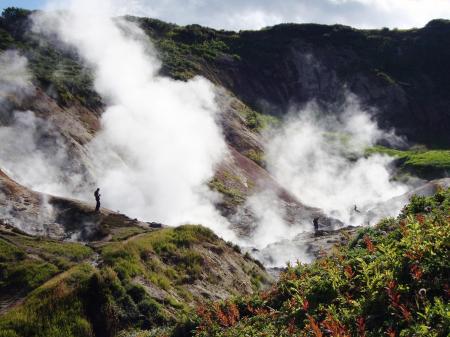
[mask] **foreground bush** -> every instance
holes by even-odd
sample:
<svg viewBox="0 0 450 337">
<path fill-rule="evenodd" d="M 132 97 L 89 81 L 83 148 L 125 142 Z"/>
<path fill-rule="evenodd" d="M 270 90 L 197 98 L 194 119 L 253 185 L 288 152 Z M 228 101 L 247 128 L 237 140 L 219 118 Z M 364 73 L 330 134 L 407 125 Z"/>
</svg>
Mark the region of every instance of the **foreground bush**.
<svg viewBox="0 0 450 337">
<path fill-rule="evenodd" d="M 346 247 L 339 248 L 332 256 L 322 258 L 310 265 L 289 266 L 277 284 L 269 291 L 250 298 L 235 300 L 199 308 L 195 336 L 342 336 L 448 336 L 450 329 L 449 281 L 450 271 L 450 190 L 438 192 L 434 197 L 414 197 L 397 219 L 386 219 L 373 228 L 366 228 Z"/>
</svg>

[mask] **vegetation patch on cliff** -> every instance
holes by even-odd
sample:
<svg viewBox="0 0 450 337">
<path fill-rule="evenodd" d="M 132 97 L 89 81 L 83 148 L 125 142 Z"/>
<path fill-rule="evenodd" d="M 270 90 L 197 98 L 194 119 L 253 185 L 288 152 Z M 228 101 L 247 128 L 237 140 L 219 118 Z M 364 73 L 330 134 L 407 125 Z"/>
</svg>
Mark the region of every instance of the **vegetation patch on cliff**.
<svg viewBox="0 0 450 337">
<path fill-rule="evenodd" d="M 366 150 L 366 154 L 375 154 L 373 153 L 385 154 L 399 159 L 400 167 L 410 171 L 421 176 L 430 176 L 434 177 L 439 176 L 447 176 L 450 172 L 450 150 L 428 150 L 425 148 L 413 148 L 409 150 L 401 150 L 389 148 L 382 146 L 376 146 Z"/>
</svg>

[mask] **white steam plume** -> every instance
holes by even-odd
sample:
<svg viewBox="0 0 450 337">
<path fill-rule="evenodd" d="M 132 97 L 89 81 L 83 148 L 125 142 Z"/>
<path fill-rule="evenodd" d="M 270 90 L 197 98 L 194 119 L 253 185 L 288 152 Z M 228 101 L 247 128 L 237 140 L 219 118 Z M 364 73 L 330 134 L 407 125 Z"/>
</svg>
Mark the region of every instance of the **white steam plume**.
<svg viewBox="0 0 450 337">
<path fill-rule="evenodd" d="M 268 169 L 283 186 L 305 204 L 320 208 L 329 216 L 337 218 L 347 224 L 362 225 L 368 210 L 378 203 L 406 193 L 409 189 L 406 185 L 391 181 L 389 166 L 394 159 L 384 155 L 364 156 L 364 151 L 381 139 L 392 139 L 393 135 L 382 132 L 371 119 L 367 112 L 362 111 L 354 97 L 350 94 L 341 114 L 326 115 L 314 104 L 310 104 L 297 114 L 291 114 L 285 121 L 282 127 L 272 134 L 266 150 Z"/>
<path fill-rule="evenodd" d="M 102 117 L 102 130 L 90 145 L 105 206 L 148 221 L 159 221 L 172 225 L 187 223 L 201 223 L 211 227 L 226 238 L 233 238 L 232 232 L 226 228 L 226 221 L 216 211 L 212 201 L 217 197 L 204 184 L 213 176 L 215 167 L 227 153 L 221 130 L 216 122 L 217 108 L 212 84 L 200 77 L 187 82 L 176 81 L 158 76 L 160 65 L 148 40 L 139 28 L 127 22 L 112 18 L 114 10 L 106 0 L 96 1 L 79 0 L 70 2 L 69 11 L 52 16 L 46 14 L 36 20 L 38 29 L 47 33 L 57 33 L 64 42 L 73 45 L 94 70 L 96 90 L 107 100 L 108 107 Z"/>
<path fill-rule="evenodd" d="M 9 176 L 24 185 L 41 192 L 51 192 L 55 194 L 67 196 L 71 195 L 73 191 L 67 191 L 67 179 L 71 180 L 70 186 L 75 186 L 78 175 L 67 172 L 68 153 L 66 145 L 54 127 L 47 121 L 38 117 L 31 111 L 16 111 L 13 107 L 29 96 L 33 94 L 34 88 L 31 84 L 31 77 L 29 73 L 27 59 L 14 50 L 7 50 L 0 55 L 0 166 Z"/>
<path fill-rule="evenodd" d="M 28 62 L 26 58 L 22 56 L 15 50 L 8 50 L 0 54 L 0 102 L 1 102 L 10 98 L 21 99 L 32 91 L 32 87 L 30 84 L 30 78 L 27 67 Z"/>
<path fill-rule="evenodd" d="M 288 261 L 293 263 L 299 260 L 304 261 L 309 261 L 304 244 L 293 243 L 291 240 L 301 233 L 310 229 L 311 224 L 306 221 L 291 224 L 286 221 L 286 209 L 279 197 L 274 191 L 267 189 L 250 196 L 246 202 L 246 206 L 255 214 L 255 229 L 248 241 L 241 244 L 251 250 L 253 254 L 268 267 L 283 267 Z"/>
<path fill-rule="evenodd" d="M 69 166 L 70 160 L 66 143 L 52 125 L 47 121 L 38 117 L 31 111 L 14 111 L 10 123 L 6 126 L 0 126 L 0 166 L 9 176 L 23 185 L 39 192 L 68 197 L 74 196 L 74 192 L 83 182 L 82 174 Z"/>
</svg>

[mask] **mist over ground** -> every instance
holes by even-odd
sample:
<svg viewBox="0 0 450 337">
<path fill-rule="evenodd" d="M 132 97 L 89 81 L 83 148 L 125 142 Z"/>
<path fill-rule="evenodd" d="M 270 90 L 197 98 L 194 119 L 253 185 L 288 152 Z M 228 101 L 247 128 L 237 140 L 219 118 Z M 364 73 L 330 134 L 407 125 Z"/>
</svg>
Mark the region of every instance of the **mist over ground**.
<svg viewBox="0 0 450 337">
<path fill-rule="evenodd" d="M 301 109 L 292 108 L 290 112 L 278 126 L 265 130 L 265 159 L 268 171 L 282 186 L 304 204 L 321 209 L 328 217 L 340 220 L 343 226 L 357 226 L 374 224 L 383 217 L 396 216 L 409 199 L 400 197 L 393 202 L 385 202 L 404 195 L 413 188 L 409 182 L 397 182 L 392 179 L 394 158 L 378 154 L 366 155 L 365 151 L 381 140 L 392 145 L 405 146 L 405 141 L 394 133 L 381 130 L 368 111 L 363 110 L 355 96 L 348 92 L 345 103 L 325 109 L 312 102 Z M 308 252 L 308 247 L 299 243 L 302 239 L 302 234 L 313 231 L 312 223 L 307 219 L 290 225 L 286 220 L 286 214 L 277 197 L 270 189 L 255 194 L 248 199 L 246 204 L 256 215 L 256 229 L 249 240 L 243 244 L 259 249 L 254 254 L 267 265 L 272 267 L 283 266 L 287 262 L 294 262 L 298 260 L 305 262 L 312 261 L 312 256 Z M 319 219 L 320 228 L 326 228 L 323 224 L 324 218 Z"/>
<path fill-rule="evenodd" d="M 362 110 L 355 96 L 348 93 L 346 102 L 341 106 L 331 108 L 331 113 L 320 108 L 314 102 L 299 111 L 292 111 L 285 120 L 281 127 L 269 131 L 269 140 L 266 151 L 268 169 L 283 186 L 305 204 L 320 208 L 329 216 L 336 218 L 348 225 L 357 225 L 366 224 L 366 214 L 375 204 L 406 193 L 410 188 L 405 184 L 391 180 L 393 158 L 385 155 L 374 154 L 369 156 L 364 155 L 366 150 L 381 140 L 396 145 L 405 143 L 392 132 L 383 132 L 371 118 L 368 112 Z M 396 215 L 399 209 L 394 209 L 390 215 Z M 372 221 L 378 220 L 372 217 Z"/>
<path fill-rule="evenodd" d="M 157 75 L 161 65 L 151 42 L 137 26 L 119 19 L 112 19 L 116 9 L 110 1 L 73 0 L 67 12 L 44 12 L 35 17 L 34 31 L 49 36 L 56 36 L 65 44 L 74 47 L 95 75 L 95 87 L 108 106 L 101 119 L 101 130 L 87 147 L 94 181 L 101 189 L 103 206 L 146 221 L 155 221 L 174 226 L 189 223 L 198 223 L 209 227 L 225 239 L 261 250 L 278 243 L 271 251 L 271 265 L 278 266 L 298 258 L 309 260 L 303 246 L 289 246 L 290 240 L 300 233 L 313 230 L 310 221 L 292 224 L 286 223 L 284 211 L 271 190 L 260 191 L 247 199 L 246 204 L 255 214 L 255 231 L 250 238 L 239 238 L 230 228 L 230 224 L 214 206 L 221 196 L 206 185 L 213 178 L 216 168 L 228 155 L 223 132 L 218 122 L 219 109 L 215 101 L 215 88 L 208 80 L 198 77 L 185 83 Z M 346 104 L 325 111 L 313 103 L 302 109 L 293 109 L 279 126 L 266 131 L 266 160 L 268 170 L 279 183 L 306 205 L 322 209 L 326 215 L 340 220 L 347 225 L 367 224 L 367 214 L 376 205 L 408 192 L 409 186 L 391 180 L 392 158 L 384 155 L 365 156 L 365 150 L 381 140 L 393 142 L 400 141 L 392 133 L 382 131 L 358 103 L 357 98 L 349 94 Z M 10 124 L 0 128 L 0 141 L 8 146 L 0 149 L 1 165 L 17 181 L 40 192 L 83 199 L 92 203 L 92 185 L 87 184 L 83 190 L 83 174 L 67 167 L 68 151 L 51 124 L 29 111 L 13 113 Z M 28 78 L 25 59 L 13 51 L 0 56 L 3 71 L 14 71 L 12 76 L 2 76 L 1 91 L 7 94 L 26 92 Z M 43 147 L 44 134 L 53 134 L 56 141 Z M 398 204 L 387 212 L 394 216 L 402 206 Z M 376 220 L 377 214 L 371 214 L 371 221 Z"/>
</svg>

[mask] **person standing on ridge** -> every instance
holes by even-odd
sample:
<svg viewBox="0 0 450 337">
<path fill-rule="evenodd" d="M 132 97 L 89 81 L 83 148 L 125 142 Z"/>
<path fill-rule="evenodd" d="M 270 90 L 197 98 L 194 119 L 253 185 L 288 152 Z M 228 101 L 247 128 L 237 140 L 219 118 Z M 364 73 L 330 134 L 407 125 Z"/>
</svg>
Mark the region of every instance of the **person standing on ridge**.
<svg viewBox="0 0 450 337">
<path fill-rule="evenodd" d="M 313 220 L 314 230 L 314 231 L 316 235 L 319 229 L 319 217 L 315 217 Z"/>
<path fill-rule="evenodd" d="M 100 199 L 101 195 L 99 191 L 101 190 L 98 188 L 97 188 L 94 193 L 94 194 L 96 201 L 96 205 L 95 212 L 98 212 L 100 208 Z"/>
</svg>

